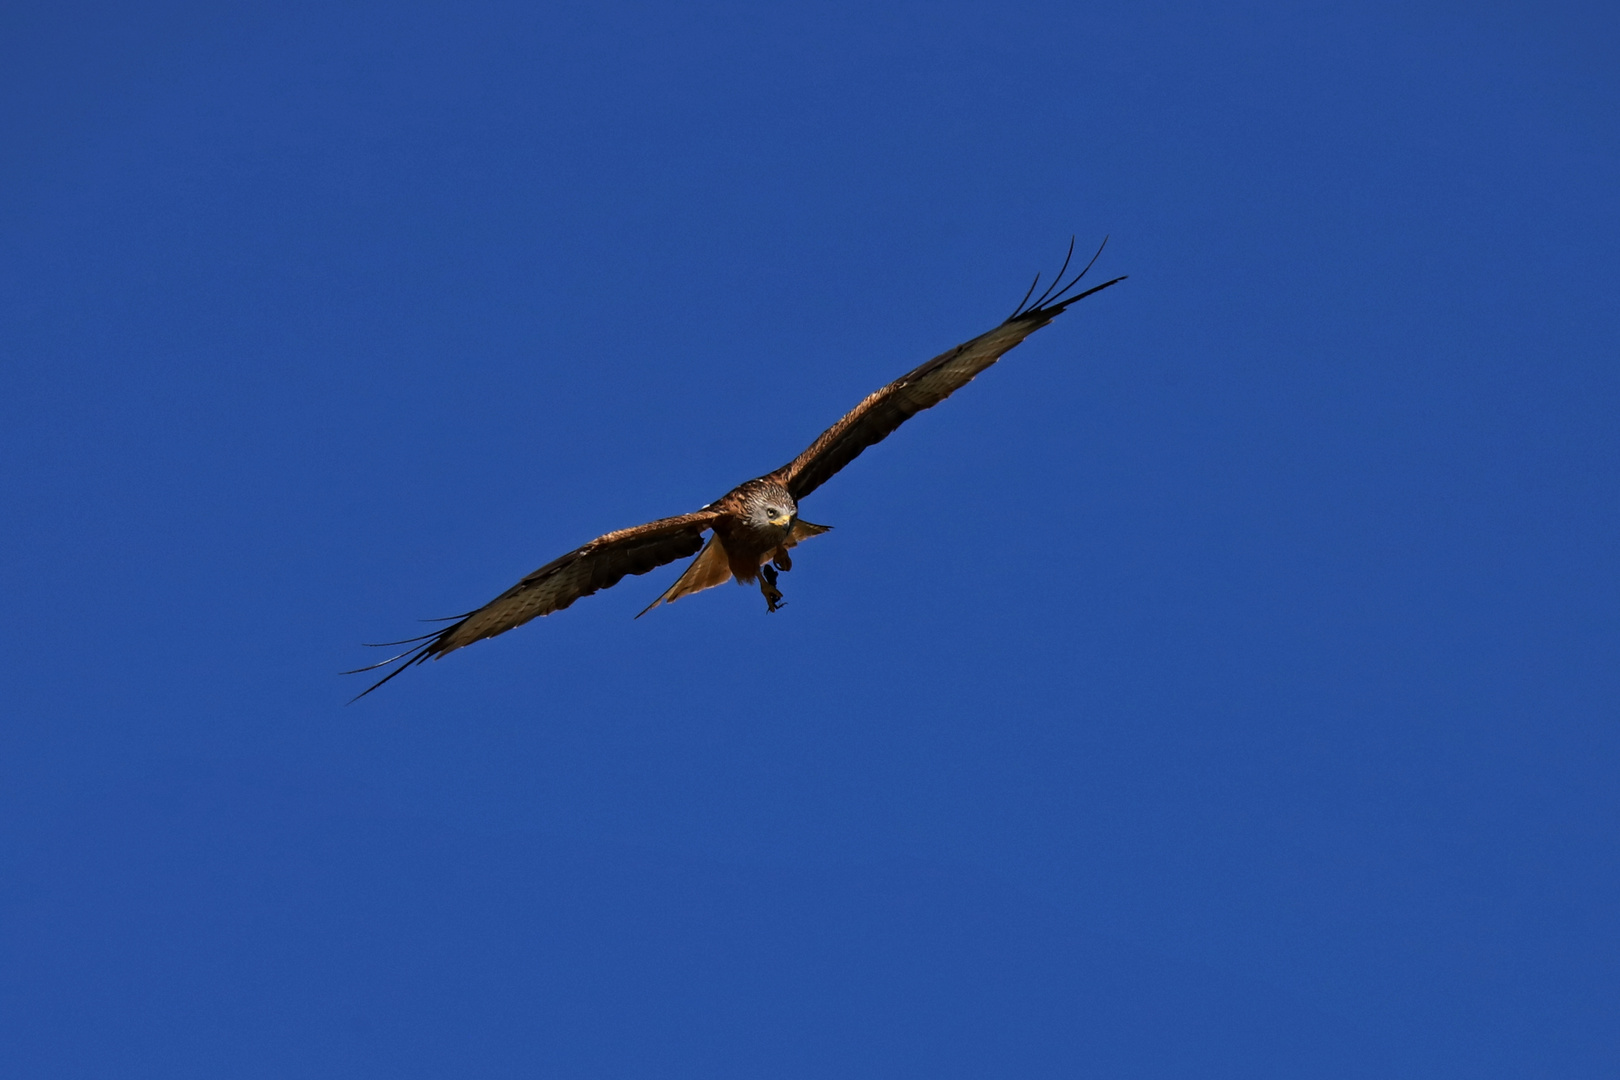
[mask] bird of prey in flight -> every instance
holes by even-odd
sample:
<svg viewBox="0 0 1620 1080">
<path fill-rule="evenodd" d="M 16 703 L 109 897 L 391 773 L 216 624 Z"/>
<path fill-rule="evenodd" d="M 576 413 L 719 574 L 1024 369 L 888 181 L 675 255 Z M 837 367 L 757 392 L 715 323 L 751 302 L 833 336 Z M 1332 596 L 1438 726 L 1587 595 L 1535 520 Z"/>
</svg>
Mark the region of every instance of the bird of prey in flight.
<svg viewBox="0 0 1620 1080">
<path fill-rule="evenodd" d="M 1103 250 L 1065 284 L 1064 279 L 1075 246 L 1071 240 L 1069 254 L 1049 288 L 1031 303 L 1040 275 L 1012 314 L 996 327 L 940 355 L 872 393 L 785 466 L 743 484 L 696 511 L 605 534 L 544 565 L 480 608 L 445 621 L 451 625 L 420 637 L 378 645 L 411 646 L 397 655 L 346 675 L 399 665 L 353 700 L 366 695 L 410 667 L 570 606 L 576 600 L 684 557 L 697 556 L 673 584 L 642 612 L 733 579 L 742 584 L 757 582 L 771 613 L 783 606 L 777 574 L 791 569 L 790 548 L 830 528 L 801 519 L 798 504 L 866 449 L 884 439 L 914 414 L 939 403 L 1074 303 L 1125 279 L 1123 275 L 1077 293 L 1073 291 Z"/>
</svg>

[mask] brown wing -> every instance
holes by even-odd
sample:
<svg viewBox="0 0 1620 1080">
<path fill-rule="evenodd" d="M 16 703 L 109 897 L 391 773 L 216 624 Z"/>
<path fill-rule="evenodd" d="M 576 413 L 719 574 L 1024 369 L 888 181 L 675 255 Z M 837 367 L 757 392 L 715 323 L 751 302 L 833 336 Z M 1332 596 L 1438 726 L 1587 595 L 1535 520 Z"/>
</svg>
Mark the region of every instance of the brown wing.
<svg viewBox="0 0 1620 1080">
<path fill-rule="evenodd" d="M 702 535 L 719 513 L 705 510 L 606 534 L 534 571 L 488 604 L 462 617 L 444 629 L 422 637 L 388 644 L 401 645 L 423 642 L 404 653 L 358 671 L 369 671 L 400 661 L 400 666 L 355 698 L 364 696 L 407 668 L 480 640 L 500 634 L 532 619 L 564 609 L 578 599 L 614 585 L 625 576 L 641 574 L 695 553 L 703 546 Z"/>
<path fill-rule="evenodd" d="M 733 578 L 728 556 L 721 538 L 717 534 L 711 536 L 707 544 L 699 555 L 670 587 L 637 615 L 637 620 L 661 603 L 672 604 L 679 598 L 723 584 Z"/>
<path fill-rule="evenodd" d="M 1068 286 L 1040 299 L 1028 310 L 1022 308 L 997 327 L 934 358 L 867 397 L 795 459 L 769 477 L 785 485 L 795 500 L 803 499 L 869 447 L 884 439 L 914 414 L 939 403 L 991 365 L 1030 334 L 1043 327 L 1072 304 L 1126 278 L 1118 277 L 1064 300 L 1061 296 L 1079 280 L 1078 276 Z"/>
</svg>

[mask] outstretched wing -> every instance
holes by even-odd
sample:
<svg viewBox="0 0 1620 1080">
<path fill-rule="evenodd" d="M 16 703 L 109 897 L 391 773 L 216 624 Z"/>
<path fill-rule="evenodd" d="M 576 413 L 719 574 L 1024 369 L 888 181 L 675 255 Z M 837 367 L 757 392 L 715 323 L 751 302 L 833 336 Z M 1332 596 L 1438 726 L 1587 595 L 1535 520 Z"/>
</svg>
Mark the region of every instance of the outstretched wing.
<svg viewBox="0 0 1620 1080">
<path fill-rule="evenodd" d="M 346 674 L 375 670 L 398 662 L 399 666 L 355 698 L 365 696 L 407 668 L 485 638 L 493 637 L 537 617 L 566 608 L 578 599 L 618 583 L 625 575 L 638 575 L 697 552 L 703 545 L 702 535 L 719 513 L 705 510 L 606 534 L 534 571 L 486 605 L 463 616 L 444 629 L 421 637 L 385 644 L 414 646 L 405 652 L 381 662 Z"/>
<path fill-rule="evenodd" d="M 1064 286 L 1061 281 L 1069 263 L 1067 257 L 1053 285 L 1032 305 L 1025 307 L 1034 291 L 1035 284 L 1014 313 L 999 326 L 932 359 L 867 397 L 790 463 L 769 476 L 786 487 L 796 501 L 804 498 L 858 456 L 863 450 L 887 437 L 911 416 L 942 401 L 1038 329 L 1045 326 L 1070 305 L 1125 279 L 1121 276 L 1064 299 L 1090 268 L 1091 262 Z"/>
</svg>

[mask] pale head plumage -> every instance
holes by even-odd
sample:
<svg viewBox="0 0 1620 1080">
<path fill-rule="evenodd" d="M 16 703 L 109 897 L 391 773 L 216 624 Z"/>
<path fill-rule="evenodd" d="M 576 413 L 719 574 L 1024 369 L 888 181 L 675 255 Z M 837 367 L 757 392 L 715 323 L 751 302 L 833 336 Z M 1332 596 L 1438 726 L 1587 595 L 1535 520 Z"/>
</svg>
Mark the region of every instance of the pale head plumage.
<svg viewBox="0 0 1620 1080">
<path fill-rule="evenodd" d="M 773 530 L 786 534 L 797 515 L 797 503 L 782 484 L 768 480 L 756 480 L 744 485 L 739 491 L 741 508 L 748 527 L 753 531 L 764 533 Z"/>
</svg>

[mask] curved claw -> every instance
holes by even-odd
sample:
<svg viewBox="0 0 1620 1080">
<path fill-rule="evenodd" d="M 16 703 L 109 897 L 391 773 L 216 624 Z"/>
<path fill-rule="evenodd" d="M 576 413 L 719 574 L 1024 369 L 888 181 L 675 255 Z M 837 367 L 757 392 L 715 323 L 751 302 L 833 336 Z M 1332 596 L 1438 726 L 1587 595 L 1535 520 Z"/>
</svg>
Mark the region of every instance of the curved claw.
<svg viewBox="0 0 1620 1080">
<path fill-rule="evenodd" d="M 785 605 L 781 591 L 776 587 L 777 573 L 776 569 L 770 564 L 763 564 L 760 569 L 759 582 L 761 591 L 767 602 L 768 613 L 773 613 Z"/>
</svg>

